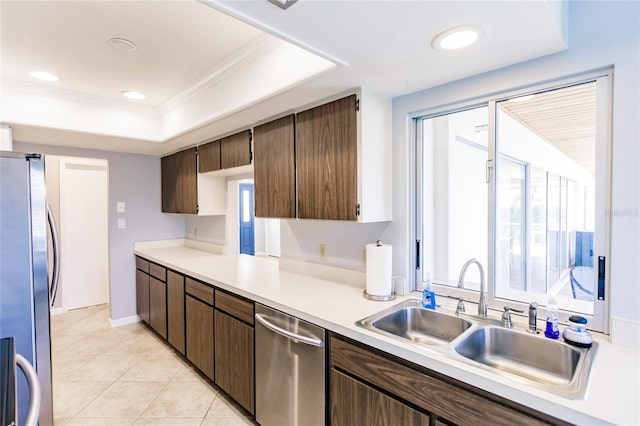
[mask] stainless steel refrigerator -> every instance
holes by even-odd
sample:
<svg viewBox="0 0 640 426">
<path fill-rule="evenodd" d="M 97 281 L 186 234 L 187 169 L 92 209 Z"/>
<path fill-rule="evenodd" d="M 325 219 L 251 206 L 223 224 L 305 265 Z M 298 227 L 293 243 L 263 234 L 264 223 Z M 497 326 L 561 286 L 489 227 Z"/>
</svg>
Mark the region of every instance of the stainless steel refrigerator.
<svg viewBox="0 0 640 426">
<path fill-rule="evenodd" d="M 15 352 L 21 355 L 35 367 L 41 388 L 40 426 L 53 425 L 51 382 L 51 358 L 49 309 L 50 289 L 47 271 L 47 213 L 45 199 L 44 158 L 38 154 L 24 154 L 9 152 L 0 152 L 0 338 L 14 337 Z M 24 425 L 29 403 L 29 389 L 25 377 L 19 373 L 17 391 L 18 425 Z"/>
</svg>

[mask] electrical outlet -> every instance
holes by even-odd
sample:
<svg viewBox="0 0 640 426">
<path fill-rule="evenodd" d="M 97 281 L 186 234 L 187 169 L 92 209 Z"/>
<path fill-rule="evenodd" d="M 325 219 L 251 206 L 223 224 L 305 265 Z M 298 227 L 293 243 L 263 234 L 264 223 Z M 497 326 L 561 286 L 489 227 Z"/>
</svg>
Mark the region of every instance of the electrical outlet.
<svg viewBox="0 0 640 426">
<path fill-rule="evenodd" d="M 362 263 L 364 268 L 366 268 L 367 263 L 366 254 L 366 249 L 363 249 L 362 254 Z"/>
<path fill-rule="evenodd" d="M 326 244 L 320 244 L 319 247 L 319 256 L 321 260 L 326 260 Z"/>
<path fill-rule="evenodd" d="M 116 205 L 116 209 L 117 213 L 125 213 L 125 203 L 123 202 L 117 202 Z"/>
<path fill-rule="evenodd" d="M 198 228 L 196 227 L 194 227 L 193 231 L 194 239 L 197 239 L 198 232 Z"/>
</svg>

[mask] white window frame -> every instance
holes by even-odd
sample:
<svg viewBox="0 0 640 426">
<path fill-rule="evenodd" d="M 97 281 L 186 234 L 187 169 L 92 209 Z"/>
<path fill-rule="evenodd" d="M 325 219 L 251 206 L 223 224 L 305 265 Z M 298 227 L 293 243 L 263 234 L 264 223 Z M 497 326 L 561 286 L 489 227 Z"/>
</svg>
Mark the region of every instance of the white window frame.
<svg viewBox="0 0 640 426">
<path fill-rule="evenodd" d="M 497 102 L 536 92 L 548 91 L 589 82 L 596 82 L 596 175 L 596 196 L 595 229 L 604 233 L 604 238 L 596 238 L 594 242 L 594 264 L 601 255 L 607 259 L 604 288 L 605 300 L 598 300 L 597 294 L 598 290 L 597 283 L 594 287 L 593 315 L 584 315 L 589 321 L 588 328 L 597 331 L 609 334 L 609 303 L 611 292 L 609 265 L 610 253 L 611 221 L 607 213 L 611 207 L 611 195 L 612 85 L 613 69 L 605 69 L 540 84 L 532 84 L 522 88 L 504 91 L 500 93 L 432 108 L 416 112 L 409 116 L 413 123 L 411 136 L 415 143 L 415 162 L 412 166 L 413 176 L 415 211 L 412 220 L 414 227 L 409 252 L 413 253 L 416 272 L 414 276 L 414 289 L 419 291 L 423 288 L 421 264 L 424 264 L 426 242 L 422 241 L 425 226 L 422 222 L 423 208 L 422 127 L 423 120 L 481 107 L 488 106 L 488 143 L 489 151 L 488 162 L 490 183 L 488 197 L 488 256 L 492 265 L 486 265 L 487 291 L 487 301 L 490 309 L 501 310 L 504 304 L 527 312 L 528 303 L 518 302 L 495 297 L 495 272 L 496 268 L 495 235 L 497 217 L 496 212 L 497 206 L 495 177 L 499 167 L 496 156 L 500 155 L 496 146 Z M 437 294 L 458 298 L 471 302 L 478 302 L 478 291 L 442 285 L 434 281 L 433 286 Z M 536 300 L 540 307 L 538 316 L 544 318 L 547 300 Z M 560 322 L 566 323 L 568 317 L 575 312 L 561 310 L 559 314 Z"/>
</svg>

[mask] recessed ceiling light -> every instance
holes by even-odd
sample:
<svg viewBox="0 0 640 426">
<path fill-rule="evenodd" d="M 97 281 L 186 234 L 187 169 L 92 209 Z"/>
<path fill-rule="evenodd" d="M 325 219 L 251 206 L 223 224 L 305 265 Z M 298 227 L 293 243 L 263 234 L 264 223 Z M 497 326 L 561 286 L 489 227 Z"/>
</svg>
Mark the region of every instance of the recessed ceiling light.
<svg viewBox="0 0 640 426">
<path fill-rule="evenodd" d="M 508 102 L 518 103 L 521 102 L 525 102 L 530 100 L 534 98 L 536 96 L 533 94 L 528 94 L 530 95 L 526 95 L 514 98 L 509 99 Z"/>
<path fill-rule="evenodd" d="M 478 27 L 470 26 L 460 26 L 451 28 L 440 33 L 434 37 L 431 44 L 433 48 L 440 50 L 452 50 L 464 48 L 476 42 L 481 37 L 482 32 Z"/>
<path fill-rule="evenodd" d="M 137 46 L 132 41 L 122 38 L 112 38 L 109 40 L 109 44 L 114 48 L 121 51 L 131 52 L 136 50 Z"/>
<path fill-rule="evenodd" d="M 58 81 L 59 79 L 58 77 L 50 73 L 43 71 L 33 71 L 35 72 L 30 72 L 29 75 L 34 78 L 39 80 L 51 82 Z"/>
<path fill-rule="evenodd" d="M 136 100 L 140 100 L 145 99 L 145 95 L 139 92 L 133 91 L 124 91 L 122 92 L 123 96 L 124 96 L 130 99 Z"/>
</svg>

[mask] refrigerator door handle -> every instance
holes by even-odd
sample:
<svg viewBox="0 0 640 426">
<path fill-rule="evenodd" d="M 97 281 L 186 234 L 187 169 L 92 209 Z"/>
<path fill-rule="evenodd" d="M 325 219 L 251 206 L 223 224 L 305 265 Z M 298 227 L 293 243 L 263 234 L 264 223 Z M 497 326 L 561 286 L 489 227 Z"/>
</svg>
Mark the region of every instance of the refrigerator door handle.
<svg viewBox="0 0 640 426">
<path fill-rule="evenodd" d="M 56 298 L 59 280 L 59 254 L 60 256 L 59 242 L 56 222 L 53 214 L 50 205 L 47 205 L 47 213 L 48 223 L 51 231 L 53 252 L 53 269 L 50 288 L 50 306 L 53 306 Z"/>
<path fill-rule="evenodd" d="M 32 365 L 23 357 L 17 353 L 15 358 L 16 364 L 23 372 L 26 376 L 30 391 L 30 398 L 29 407 L 25 423 L 26 426 L 33 426 L 37 425 L 40 412 L 41 395 L 41 391 L 38 377 Z"/>
</svg>

